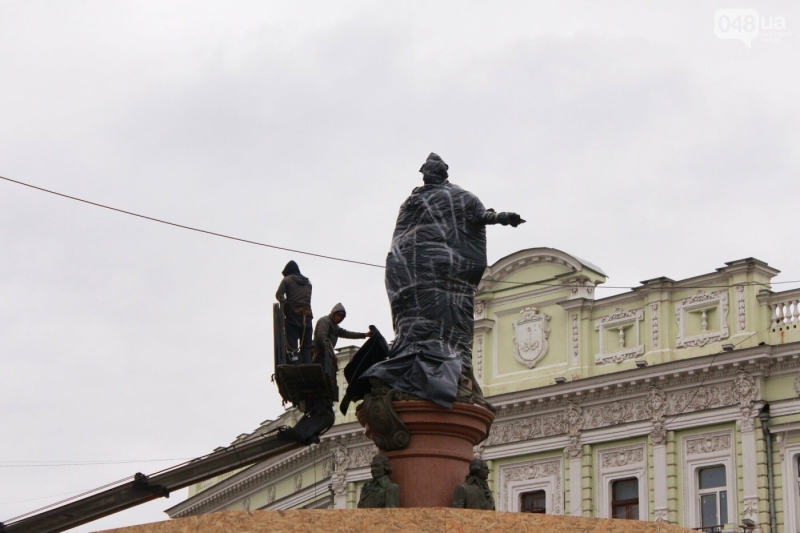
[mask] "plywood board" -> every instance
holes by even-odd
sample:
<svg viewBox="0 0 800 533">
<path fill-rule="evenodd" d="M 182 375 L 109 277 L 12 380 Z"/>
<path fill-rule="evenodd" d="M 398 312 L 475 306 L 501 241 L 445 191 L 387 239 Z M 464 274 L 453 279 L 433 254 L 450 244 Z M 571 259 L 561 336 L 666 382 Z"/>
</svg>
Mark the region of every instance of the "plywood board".
<svg viewBox="0 0 800 533">
<path fill-rule="evenodd" d="M 652 522 L 599 519 L 548 515 L 438 508 L 415 508 L 411 509 L 308 510 L 276 511 L 226 511 L 137 526 L 108 530 L 102 533 L 350 533 L 479 533 L 508 533 L 512 532 L 539 533 L 688 533 L 692 531 L 677 526 Z"/>
</svg>

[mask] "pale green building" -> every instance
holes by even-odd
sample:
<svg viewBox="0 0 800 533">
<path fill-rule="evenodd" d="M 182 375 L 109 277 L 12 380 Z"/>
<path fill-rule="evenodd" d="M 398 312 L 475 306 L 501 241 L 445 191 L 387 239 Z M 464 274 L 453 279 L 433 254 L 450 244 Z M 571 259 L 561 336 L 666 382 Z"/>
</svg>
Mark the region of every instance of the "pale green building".
<svg viewBox="0 0 800 533">
<path fill-rule="evenodd" d="M 595 287 L 605 282 L 606 274 L 597 266 L 553 248 L 532 248 L 509 255 L 488 268 L 476 296 L 474 358 L 475 374 L 498 413 L 489 438 L 474 450 L 489 463 L 498 510 L 665 521 L 712 532 L 741 531 L 740 524 L 753 524 L 755 532 L 800 533 L 800 329 L 800 289 L 773 293 L 770 281 L 779 271 L 753 258 L 729 262 L 714 271 L 678 281 L 663 277 L 650 279 L 626 293 L 596 299 Z M 236 509 L 355 508 L 359 487 L 370 477 L 368 464 L 376 448 L 365 438 L 352 407 L 316 445 L 192 487 L 189 498 L 166 512 L 172 517 Z M 291 410 L 236 440 L 240 442 L 294 421 L 299 414 Z M 344 367 L 356 348 L 339 350 L 340 368 Z"/>
</svg>

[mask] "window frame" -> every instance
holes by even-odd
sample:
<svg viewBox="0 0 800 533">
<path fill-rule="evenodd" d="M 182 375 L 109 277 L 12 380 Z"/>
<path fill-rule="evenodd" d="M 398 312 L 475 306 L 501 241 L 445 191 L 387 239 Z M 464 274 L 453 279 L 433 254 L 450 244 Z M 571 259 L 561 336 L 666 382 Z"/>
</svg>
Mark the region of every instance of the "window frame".
<svg viewBox="0 0 800 533">
<path fill-rule="evenodd" d="M 684 500 L 683 527 L 700 530 L 702 521 L 700 504 L 699 471 L 704 468 L 718 466 L 724 466 L 726 475 L 727 505 L 728 521 L 736 520 L 738 516 L 737 472 L 734 457 L 736 445 L 735 435 L 732 430 L 705 433 L 695 433 L 682 436 L 682 442 L 683 476 L 681 489 L 684 494 Z M 729 449 L 716 450 L 706 453 L 696 453 L 691 455 L 687 453 L 687 441 L 703 438 L 712 439 L 719 436 L 729 436 L 731 444 Z"/>
<path fill-rule="evenodd" d="M 519 494 L 519 512 L 523 513 L 538 514 L 547 514 L 548 504 L 547 490 L 541 489 L 535 490 L 523 492 Z M 540 493 L 544 501 L 544 506 L 535 509 L 542 509 L 542 512 L 532 511 L 525 511 L 524 509 L 523 500 L 525 496 L 530 495 L 536 495 Z"/>
<path fill-rule="evenodd" d="M 789 437 L 798 435 L 796 427 L 783 432 L 777 433 L 772 433 L 778 438 L 777 446 L 782 454 L 782 461 L 781 470 L 785 480 L 793 480 L 788 485 L 784 483 L 784 511 L 785 515 L 784 526 L 785 533 L 800 533 L 800 488 L 798 476 L 798 462 L 800 462 L 800 443 L 786 443 Z M 789 492 L 789 487 L 791 487 L 791 495 Z"/>
<path fill-rule="evenodd" d="M 625 506 L 626 508 L 626 517 L 623 519 L 630 520 L 641 520 L 641 516 L 635 518 L 631 518 L 627 516 L 630 512 L 630 506 L 633 505 L 634 498 L 630 498 L 622 500 L 615 499 L 614 489 L 616 484 L 627 481 L 636 481 L 636 493 L 635 504 L 637 508 L 637 514 L 641 515 L 641 501 L 639 487 L 639 478 L 635 476 L 627 477 L 628 478 L 617 479 L 611 482 L 610 486 L 611 502 L 611 509 L 610 514 L 612 518 L 619 518 L 614 516 L 614 507 Z"/>
<path fill-rule="evenodd" d="M 724 526 L 725 523 L 729 523 L 729 520 L 721 521 L 722 511 L 722 507 L 720 495 L 721 492 L 726 492 L 726 502 L 730 495 L 728 491 L 727 483 L 729 475 L 728 469 L 723 463 L 699 467 L 695 470 L 697 491 L 698 509 L 700 513 L 699 522 L 701 528 L 708 528 L 716 526 Z M 724 469 L 725 477 L 726 481 L 724 485 L 704 489 L 700 488 L 700 474 L 703 470 L 720 467 Z M 706 525 L 702 525 L 702 497 L 711 494 L 716 495 L 717 502 L 715 511 L 720 523 Z M 726 507 L 726 515 L 728 510 Z"/>
<path fill-rule="evenodd" d="M 546 514 L 553 515 L 564 515 L 564 463 L 563 454 L 559 456 L 527 461 L 508 463 L 494 467 L 498 470 L 497 481 L 496 503 L 498 511 L 513 512 L 520 512 L 521 504 L 521 497 L 522 493 L 544 490 L 546 498 Z M 530 472 L 545 466 L 546 474 L 530 478 Z"/>
<path fill-rule="evenodd" d="M 612 485 L 614 481 L 637 478 L 638 482 L 639 506 L 639 520 L 649 521 L 648 455 L 646 444 L 642 443 L 628 446 L 603 448 L 596 451 L 596 458 L 598 471 L 596 517 L 601 518 L 612 518 Z M 603 466 L 602 459 L 603 454 L 614 453 L 629 453 L 637 449 L 642 449 L 642 460 L 637 462 L 629 462 L 622 466 Z"/>
</svg>

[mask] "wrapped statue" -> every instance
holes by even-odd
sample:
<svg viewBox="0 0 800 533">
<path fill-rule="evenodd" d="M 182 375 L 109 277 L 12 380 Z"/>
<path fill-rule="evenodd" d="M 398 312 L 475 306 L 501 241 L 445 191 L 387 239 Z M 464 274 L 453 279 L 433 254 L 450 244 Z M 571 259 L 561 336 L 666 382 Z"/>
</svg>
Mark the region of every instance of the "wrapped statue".
<svg viewBox="0 0 800 533">
<path fill-rule="evenodd" d="M 378 378 L 394 389 L 450 407 L 457 396 L 459 386 L 480 396 L 480 390 L 472 372 L 473 318 L 474 295 L 487 265 L 485 225 L 496 224 L 516 226 L 524 222 L 518 214 L 509 212 L 497 213 L 492 209 L 487 209 L 475 195 L 448 181 L 448 166 L 437 154 L 431 153 L 420 169 L 425 185 L 416 188 L 401 206 L 386 263 L 385 283 L 391 306 L 395 336 L 388 358 L 367 370 L 362 376 Z"/>
</svg>

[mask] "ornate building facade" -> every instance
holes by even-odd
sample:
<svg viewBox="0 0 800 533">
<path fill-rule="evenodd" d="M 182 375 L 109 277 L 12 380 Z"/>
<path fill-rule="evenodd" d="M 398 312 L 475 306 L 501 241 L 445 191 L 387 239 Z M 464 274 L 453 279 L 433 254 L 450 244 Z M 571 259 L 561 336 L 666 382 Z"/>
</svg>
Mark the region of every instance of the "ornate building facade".
<svg viewBox="0 0 800 533">
<path fill-rule="evenodd" d="M 663 277 L 648 280 L 626 293 L 597 299 L 594 290 L 607 279 L 601 269 L 562 251 L 536 247 L 507 256 L 487 269 L 475 300 L 474 373 L 498 413 L 489 437 L 475 450 L 492 468 L 490 480 L 499 510 L 664 521 L 711 532 L 740 531 L 740 524 L 754 524 L 754 531 L 790 533 L 800 532 L 800 328 L 800 289 L 773 293 L 769 281 L 780 272 L 761 261 L 751 258 L 727 263 L 713 272 L 678 281 Z M 187 500 L 166 511 L 172 517 L 232 509 L 354 508 L 361 485 L 370 478 L 369 463 L 376 450 L 364 436 L 352 407 L 316 445 L 192 487 Z M 298 414 L 291 410 L 236 441 L 253 438 L 294 421 Z M 339 350 L 340 368 L 344 367 L 356 348 Z"/>
</svg>

